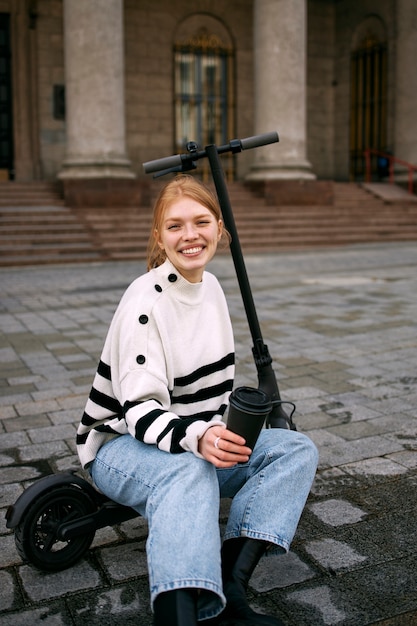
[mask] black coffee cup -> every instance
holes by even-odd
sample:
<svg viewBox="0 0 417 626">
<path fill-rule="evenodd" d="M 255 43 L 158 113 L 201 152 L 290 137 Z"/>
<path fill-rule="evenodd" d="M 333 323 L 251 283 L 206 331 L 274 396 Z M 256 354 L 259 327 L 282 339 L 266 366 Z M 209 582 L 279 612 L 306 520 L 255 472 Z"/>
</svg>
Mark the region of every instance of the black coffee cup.
<svg viewBox="0 0 417 626">
<path fill-rule="evenodd" d="M 227 421 L 227 428 L 244 438 L 247 446 L 253 450 L 266 418 L 272 409 L 272 404 L 268 395 L 259 389 L 248 387 L 239 387 L 234 390 L 231 395 L 229 401 L 230 404 Z"/>
</svg>

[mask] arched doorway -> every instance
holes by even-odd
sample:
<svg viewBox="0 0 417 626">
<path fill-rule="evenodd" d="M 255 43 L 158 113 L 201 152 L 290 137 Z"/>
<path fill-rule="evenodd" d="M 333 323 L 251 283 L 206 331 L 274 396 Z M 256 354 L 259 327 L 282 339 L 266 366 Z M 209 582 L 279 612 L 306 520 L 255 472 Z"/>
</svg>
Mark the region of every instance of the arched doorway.
<svg viewBox="0 0 417 626">
<path fill-rule="evenodd" d="M 175 152 L 184 152 L 187 142 L 194 141 L 201 147 L 211 144 L 221 145 L 227 143 L 234 135 L 234 93 L 233 88 L 234 58 L 233 49 L 225 34 L 224 27 L 219 28 L 219 23 L 213 19 L 207 23 L 207 16 L 201 16 L 205 24 L 189 35 L 190 28 L 198 24 L 198 16 L 194 16 L 192 24 L 182 25 L 174 46 L 174 86 Z M 226 174 L 229 179 L 234 178 L 234 162 L 232 154 L 222 160 Z M 199 172 L 207 176 L 207 163 L 203 162 L 199 167 Z"/>
<path fill-rule="evenodd" d="M 350 110 L 350 180 L 363 180 L 365 172 L 364 149 L 371 148 L 387 152 L 387 45 L 385 40 L 381 40 L 381 36 L 369 30 L 362 37 L 353 51 L 351 57 L 351 87 Z M 373 166 L 377 171 L 377 163 L 376 158 Z"/>
</svg>

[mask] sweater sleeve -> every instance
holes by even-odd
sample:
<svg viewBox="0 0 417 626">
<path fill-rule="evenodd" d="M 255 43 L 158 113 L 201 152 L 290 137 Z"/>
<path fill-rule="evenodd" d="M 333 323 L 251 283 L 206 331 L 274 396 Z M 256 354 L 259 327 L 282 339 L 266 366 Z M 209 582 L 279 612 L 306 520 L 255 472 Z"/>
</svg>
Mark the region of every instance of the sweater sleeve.
<svg viewBox="0 0 417 626">
<path fill-rule="evenodd" d="M 122 384 L 125 396 L 134 399 L 125 401 L 123 408 L 126 422 L 129 433 L 137 439 L 145 443 L 157 445 L 159 449 L 172 453 L 180 453 L 186 451 L 192 452 L 197 456 L 201 456 L 198 450 L 199 439 L 203 436 L 207 429 L 218 424 L 225 427 L 220 414 L 215 414 L 204 421 L 199 415 L 180 417 L 170 409 L 169 394 L 164 383 L 154 376 L 147 374 L 138 376 L 134 374 L 127 375 Z"/>
</svg>

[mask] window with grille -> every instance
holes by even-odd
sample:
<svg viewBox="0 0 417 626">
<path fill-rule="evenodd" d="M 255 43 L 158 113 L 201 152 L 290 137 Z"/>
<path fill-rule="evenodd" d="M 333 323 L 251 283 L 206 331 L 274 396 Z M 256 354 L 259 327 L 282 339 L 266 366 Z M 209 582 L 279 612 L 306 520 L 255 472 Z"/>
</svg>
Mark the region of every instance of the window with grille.
<svg viewBox="0 0 417 626">
<path fill-rule="evenodd" d="M 221 145 L 227 143 L 233 136 L 233 114 L 234 110 L 233 87 L 233 51 L 223 46 L 217 36 L 209 34 L 206 30 L 202 30 L 198 35 L 187 42 L 175 45 L 175 152 L 184 152 L 187 142 L 194 141 L 201 147 L 212 144 Z M 233 178 L 233 157 L 225 159 L 224 168 L 229 178 Z M 203 163 L 203 171 L 207 164 Z"/>
</svg>

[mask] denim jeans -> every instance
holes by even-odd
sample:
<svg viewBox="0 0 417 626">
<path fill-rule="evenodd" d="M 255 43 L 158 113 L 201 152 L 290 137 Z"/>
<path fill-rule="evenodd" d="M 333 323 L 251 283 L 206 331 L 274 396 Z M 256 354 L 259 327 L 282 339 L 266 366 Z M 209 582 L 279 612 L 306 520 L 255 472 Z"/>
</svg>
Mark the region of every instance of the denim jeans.
<svg viewBox="0 0 417 626">
<path fill-rule="evenodd" d="M 188 452 L 181 454 L 170 454 L 136 440 L 130 435 L 120 436 L 105 444 L 99 451 L 91 469 L 92 478 L 98 489 L 115 501 L 132 507 L 148 520 L 147 555 L 152 605 L 158 593 L 181 588 L 199 588 L 198 620 L 204 620 L 219 614 L 225 605 L 221 574 L 219 511 L 220 497 L 232 498 L 230 513 L 224 539 L 242 536 L 270 542 L 279 552 L 287 551 L 294 535 L 316 471 L 318 457 L 316 448 L 309 438 L 300 433 L 283 429 L 263 430 L 248 462 L 226 469 L 217 469 L 210 463 Z"/>
</svg>

